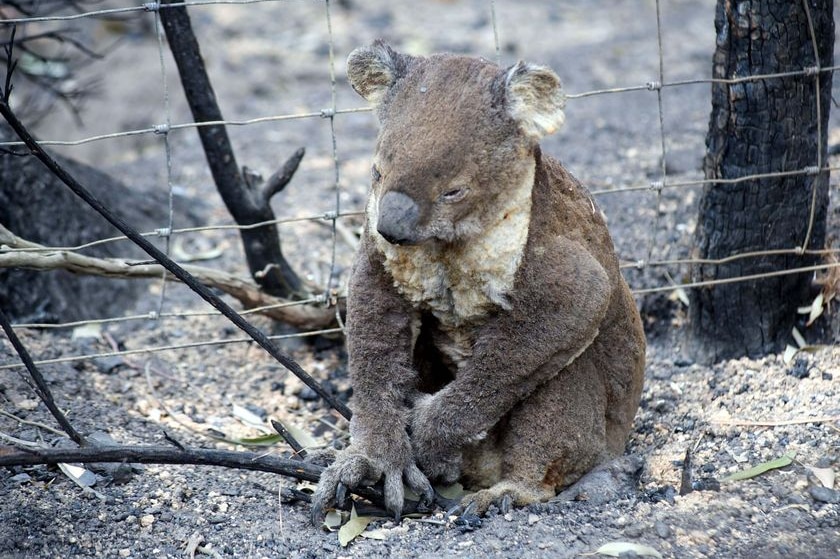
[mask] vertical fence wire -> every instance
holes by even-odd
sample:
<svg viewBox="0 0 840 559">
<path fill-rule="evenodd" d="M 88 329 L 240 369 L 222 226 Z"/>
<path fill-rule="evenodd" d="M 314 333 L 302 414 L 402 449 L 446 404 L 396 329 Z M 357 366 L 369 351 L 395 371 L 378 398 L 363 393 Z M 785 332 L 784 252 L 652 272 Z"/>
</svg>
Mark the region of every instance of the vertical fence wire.
<svg viewBox="0 0 840 559">
<path fill-rule="evenodd" d="M 164 253 L 169 257 L 174 224 L 174 199 L 172 171 L 172 159 L 171 144 L 169 135 L 171 124 L 171 113 L 170 100 L 166 70 L 164 47 L 164 33 L 158 9 L 153 12 L 154 26 L 157 43 L 161 78 L 162 98 L 164 117 L 164 124 L 158 127 L 163 140 L 164 147 L 168 205 L 167 210 L 167 225 L 162 232 L 164 237 Z M 155 320 L 162 314 L 166 295 L 167 278 L 168 272 L 164 267 L 160 284 L 160 293 L 156 313 L 154 314 Z"/>
</svg>

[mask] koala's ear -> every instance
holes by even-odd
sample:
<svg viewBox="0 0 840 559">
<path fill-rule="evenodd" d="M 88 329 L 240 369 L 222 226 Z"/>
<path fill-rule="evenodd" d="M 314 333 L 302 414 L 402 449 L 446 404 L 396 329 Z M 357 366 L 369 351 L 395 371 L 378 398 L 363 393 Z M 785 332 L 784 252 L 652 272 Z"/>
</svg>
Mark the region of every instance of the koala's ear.
<svg viewBox="0 0 840 559">
<path fill-rule="evenodd" d="M 347 73 L 350 84 L 357 93 L 373 105 L 380 104 L 386 93 L 399 79 L 405 75 L 411 57 L 397 52 L 381 40 L 377 40 L 371 46 L 356 48 L 349 56 L 347 62 Z"/>
<path fill-rule="evenodd" d="M 505 92 L 508 113 L 518 122 L 523 132 L 534 139 L 538 140 L 557 131 L 563 125 L 565 118 L 563 110 L 565 103 L 565 97 L 559 77 L 548 67 L 531 64 L 521 61 L 507 69 L 505 76 Z"/>
</svg>

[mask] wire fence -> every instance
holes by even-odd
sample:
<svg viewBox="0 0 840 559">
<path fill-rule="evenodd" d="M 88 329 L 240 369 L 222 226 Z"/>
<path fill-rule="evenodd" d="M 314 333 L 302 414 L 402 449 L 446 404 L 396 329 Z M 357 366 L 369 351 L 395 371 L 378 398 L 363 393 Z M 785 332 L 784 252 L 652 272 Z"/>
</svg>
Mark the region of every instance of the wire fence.
<svg viewBox="0 0 840 559">
<path fill-rule="evenodd" d="M 166 254 L 170 251 L 170 241 L 175 235 L 246 229 L 297 222 L 326 222 L 331 229 L 330 263 L 322 294 L 304 300 L 280 303 L 276 306 L 327 304 L 334 299 L 336 285 L 334 280 L 339 232 L 337 224 L 340 220 L 361 215 L 360 209 L 344 209 L 341 204 L 342 182 L 336 120 L 352 114 L 371 111 L 368 107 L 337 107 L 337 86 L 331 0 L 312 0 L 323 5 L 329 79 L 323 86 L 330 88 L 330 106 L 289 114 L 278 114 L 210 122 L 173 122 L 167 81 L 166 54 L 160 11 L 175 6 L 189 6 L 193 11 L 211 5 L 241 5 L 270 2 L 283 3 L 292 0 L 193 0 L 169 4 L 149 2 L 118 8 L 100 9 L 64 15 L 10 18 L 0 21 L 2 26 L 75 21 L 106 16 L 143 13 L 153 20 L 159 58 L 162 121 L 138 128 L 74 139 L 47 139 L 38 143 L 46 147 L 71 147 L 135 136 L 160 137 L 164 145 L 166 184 L 169 200 L 166 225 L 142 235 L 164 239 Z M 322 119 L 330 131 L 334 205 L 330 211 L 301 217 L 278 219 L 245 226 L 227 223 L 209 224 L 199 227 L 173 228 L 173 166 L 170 136 L 175 132 L 217 125 L 243 127 L 267 123 L 279 124 L 298 119 Z M 800 168 L 711 181 L 704 179 L 677 180 L 669 175 L 665 165 L 668 133 L 664 119 L 663 96 L 666 91 L 695 85 L 727 84 L 731 85 L 794 77 L 809 77 L 817 82 L 815 93 L 819 107 L 820 77 L 831 73 L 840 66 L 820 67 L 813 24 L 809 21 L 816 65 L 796 71 L 740 77 L 730 79 L 698 78 L 666 81 L 660 0 L 656 0 L 656 32 L 658 59 L 658 74 L 655 80 L 624 87 L 598 89 L 566 94 L 570 103 L 589 97 L 648 91 L 656 96 L 658 117 L 658 142 L 662 157 L 657 179 L 648 182 L 607 189 L 592 189 L 592 194 L 599 197 L 646 191 L 655 193 L 651 234 L 644 255 L 623 256 L 621 268 L 640 270 L 653 267 L 727 263 L 740 259 L 785 255 L 826 255 L 837 253 L 838 249 L 806 250 L 812 233 L 815 215 L 813 202 L 806 236 L 799 245 L 780 249 L 747 252 L 716 260 L 691 258 L 653 259 L 655 233 L 659 231 L 663 190 L 668 189 L 700 187 L 710 182 L 732 184 L 753 180 L 818 174 L 838 170 L 823 159 L 821 145 L 817 150 L 816 165 Z M 163 273 L 157 310 L 149 313 L 54 324 L 35 323 L 15 324 L 15 328 L 70 328 L 86 325 L 215 315 L 219 312 L 166 312 L 166 273 Z M 755 280 L 789 274 L 830 270 L 840 264 L 830 263 L 771 271 L 736 278 L 650 287 L 635 286 L 634 292 L 639 295 L 719 284 Z M 36 362 L 46 364 L 214 345 L 249 342 L 250 337 L 195 341 L 120 351 L 64 357 Z M 73 246 L 22 248 L 0 246 L 0 254 L 20 252 L 30 253 L 75 252 L 91 247 L 126 240 L 121 235 Z M 487 0 L 486 5 L 497 60 L 502 61 L 496 0 Z M 330 328 L 297 334 L 278 336 L 274 339 L 338 332 L 342 328 Z M 22 142 L 0 142 L 0 147 L 9 150 L 21 149 Z M 20 363 L 0 364 L 0 370 L 22 367 Z M 243 314 L 261 312 L 267 307 L 244 310 Z M 817 118 L 817 136 L 822 141 L 823 131 Z"/>
</svg>

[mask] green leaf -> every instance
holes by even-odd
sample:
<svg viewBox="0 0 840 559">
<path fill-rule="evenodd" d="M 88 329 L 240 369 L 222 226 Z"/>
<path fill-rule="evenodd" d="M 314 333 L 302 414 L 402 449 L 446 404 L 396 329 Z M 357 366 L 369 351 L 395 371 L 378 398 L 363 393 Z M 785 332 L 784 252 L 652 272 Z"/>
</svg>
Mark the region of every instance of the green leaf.
<svg viewBox="0 0 840 559">
<path fill-rule="evenodd" d="M 236 439 L 229 439 L 233 442 L 245 445 L 263 445 L 268 446 L 276 444 L 283 440 L 281 436 L 275 433 L 276 434 L 267 434 L 254 437 L 248 437 Z"/>
<path fill-rule="evenodd" d="M 738 481 L 752 478 L 767 472 L 771 470 L 785 467 L 791 464 L 796 455 L 796 452 L 789 452 L 781 457 L 729 475 L 720 480 L 723 482 Z"/>
<path fill-rule="evenodd" d="M 339 542 L 342 547 L 346 547 L 349 543 L 364 532 L 372 518 L 370 517 L 358 517 L 355 510 L 355 506 L 353 506 L 349 521 L 339 528 L 338 536 Z"/>
<path fill-rule="evenodd" d="M 460 500 L 467 494 L 463 487 L 460 483 L 455 483 L 448 486 L 436 486 L 435 488 L 438 493 L 443 497 L 447 499 L 456 500 Z"/>
<path fill-rule="evenodd" d="M 658 551 L 648 546 L 629 542 L 610 542 L 599 547 L 595 553 L 614 557 L 618 557 L 623 553 L 632 551 L 637 555 L 644 557 L 653 557 L 659 559 L 662 557 Z"/>
</svg>

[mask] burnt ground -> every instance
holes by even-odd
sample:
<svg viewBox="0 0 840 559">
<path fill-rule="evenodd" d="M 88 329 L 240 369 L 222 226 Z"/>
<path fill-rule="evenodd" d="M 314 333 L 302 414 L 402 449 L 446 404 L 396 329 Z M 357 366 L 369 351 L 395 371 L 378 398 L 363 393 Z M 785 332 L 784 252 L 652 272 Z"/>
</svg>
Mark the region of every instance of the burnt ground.
<svg viewBox="0 0 840 559">
<path fill-rule="evenodd" d="M 192 537 L 200 538 L 209 557 L 578 557 L 616 540 L 646 544 L 667 557 L 836 557 L 840 551 L 840 507 L 837 490 L 822 489 L 806 467 L 840 470 L 840 351 L 832 344 L 786 362 L 780 354 L 702 366 L 684 357 L 686 308 L 669 293 L 638 298 L 648 331 L 647 383 L 627 450 L 645 462 L 636 489 L 602 505 L 585 500 L 537 505 L 505 515 L 490 514 L 476 530 L 465 530 L 440 516 L 394 522 L 378 518 L 369 526 L 380 539 L 358 539 L 342 549 L 336 533 L 311 527 L 306 505 L 278 501 L 278 491 L 292 482 L 269 474 L 190 466 L 146 466 L 128 477 L 101 472 L 93 491 L 81 489 L 57 469 L 40 467 L 0 470 L 0 557 L 181 557 Z M 345 427 L 291 375 L 251 343 L 230 343 L 107 358 L 81 359 L 42 367 L 60 403 L 81 432 L 105 432 L 122 443 L 164 444 L 164 431 L 187 445 L 229 448 L 206 437 L 210 431 L 240 438 L 260 433 L 237 418 L 236 405 L 260 415 L 278 417 L 325 443 Z M 223 112 L 230 119 L 313 112 L 331 106 L 325 9 L 320 2 L 267 2 L 255 4 L 194 7 L 191 12 Z M 554 66 L 570 93 L 640 84 L 659 78 L 654 3 L 496 1 L 503 64 L 524 58 Z M 661 177 L 661 149 L 656 93 L 640 91 L 569 100 L 565 130 L 542 143 L 545 151 L 559 158 L 594 191 L 646 184 Z M 120 22 L 80 21 L 76 25 L 94 45 L 111 53 L 85 70 L 100 81 L 99 96 L 88 100 L 82 129 L 58 109 L 38 129 L 42 137 L 65 139 L 149 126 L 164 121 L 157 47 L 148 13 Z M 401 48 L 418 54 L 445 50 L 495 57 L 488 4 L 476 0 L 397 3 L 376 0 L 332 6 L 338 109 L 363 106 L 344 81 L 344 58 L 356 46 L 382 36 Z M 229 128 L 240 163 L 268 175 L 301 145 L 308 153 L 294 180 L 274 202 L 278 218 L 313 216 L 335 208 L 332 138 L 327 119 L 309 118 Z M 685 257 L 690 253 L 699 189 L 666 189 L 660 198 L 647 190 L 598 195 L 623 261 Z M 236 329 L 217 316 L 191 315 L 151 321 L 129 321 L 105 325 L 92 337 L 74 337 L 72 330 L 19 329 L 19 335 L 37 360 L 84 355 L 120 348 L 135 349 L 240 337 Z M 714 42 L 712 1 L 663 0 L 663 57 L 666 81 L 709 76 Z M 662 91 L 669 181 L 698 178 L 710 104 L 707 84 Z M 143 193 L 166 189 L 165 161 L 160 136 L 142 135 L 60 149 L 63 154 L 92 164 Z M 335 121 L 343 211 L 362 209 L 376 122 L 369 113 L 341 115 Z M 207 224 L 230 223 L 212 186 L 195 132 L 187 130 L 171 133 L 175 194 L 199 201 Z M 9 436 L 52 443 L 59 437 L 31 422 L 53 423 L 16 371 L 5 368 L 0 379 L 0 432 Z M 300 221 L 281 226 L 284 248 L 295 269 L 320 286 L 330 273 L 331 231 L 321 222 Z M 341 347 L 291 338 L 281 343 L 305 368 L 346 398 L 348 390 Z M 220 256 L 203 264 L 247 273 L 235 233 L 216 231 L 184 236 L 186 251 L 220 248 Z M 687 269 L 626 270 L 632 288 L 645 288 L 685 280 Z M 727 474 L 795 452 L 793 464 L 746 481 L 720 482 Z M 170 285 L 163 310 L 182 313 L 208 310 L 190 292 Z M 189 121 L 171 59 L 166 56 L 173 123 Z M 129 312 L 156 310 L 160 287 L 153 281 Z M 353 249 L 339 236 L 335 272 L 343 282 Z M 694 492 L 678 495 L 688 449 Z M 18 362 L 6 340 L 0 341 L 0 366 Z M 838 234 L 837 208 L 832 205 L 829 236 Z M 832 146 L 840 140 L 835 117 L 828 134 Z M 794 423 L 805 417 L 834 417 L 834 421 Z M 273 332 L 278 326 L 256 317 L 258 326 Z M 360 223 L 352 216 L 344 222 L 350 231 Z M 285 455 L 282 444 L 266 451 Z"/>
</svg>

